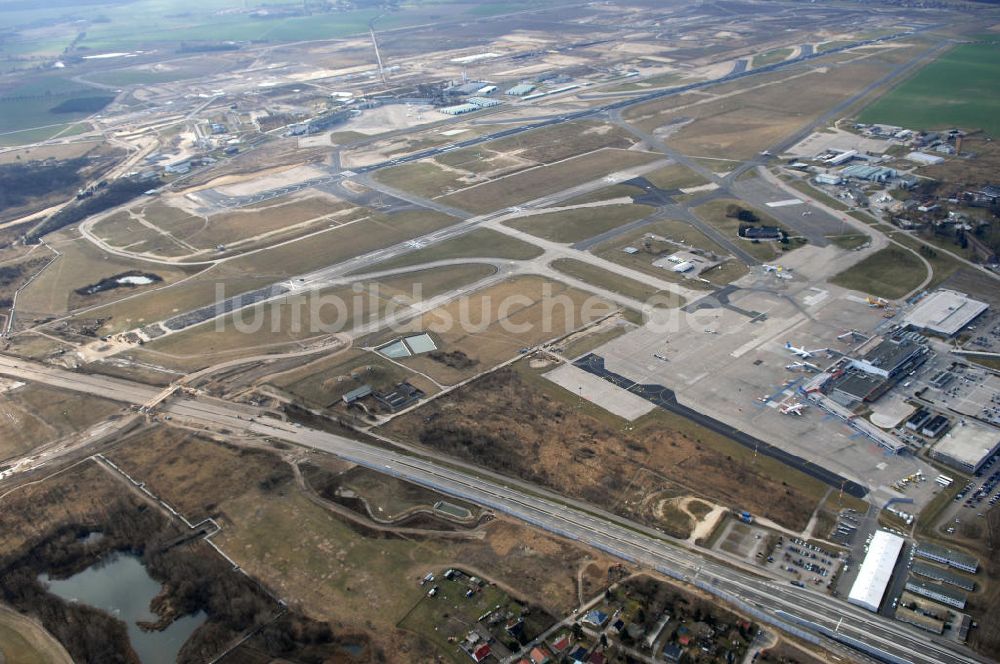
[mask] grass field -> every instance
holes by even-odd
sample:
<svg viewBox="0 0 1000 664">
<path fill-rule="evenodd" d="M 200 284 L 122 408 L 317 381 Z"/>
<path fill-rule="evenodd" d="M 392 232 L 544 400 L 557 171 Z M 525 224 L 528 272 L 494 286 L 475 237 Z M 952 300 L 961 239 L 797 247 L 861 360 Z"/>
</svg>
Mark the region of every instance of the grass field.
<svg viewBox="0 0 1000 664">
<path fill-rule="evenodd" d="M 695 187 L 706 184 L 707 180 L 697 173 L 680 164 L 672 164 L 646 174 L 645 177 L 650 183 L 662 189 L 667 190 Z"/>
<path fill-rule="evenodd" d="M 599 245 L 591 251 L 596 255 L 605 259 L 668 281 L 683 282 L 686 286 L 694 288 L 708 287 L 698 280 L 687 280 L 674 272 L 652 265 L 653 261 L 662 256 L 666 256 L 678 250 L 692 248 L 713 253 L 721 258 L 728 255 L 720 246 L 686 222 L 674 220 L 658 220 L 658 221 Z M 746 265 L 737 261 L 726 261 L 722 266 L 714 268 L 702 276 L 717 284 L 725 284 L 746 274 Z M 647 251 L 644 238 L 648 233 L 674 242 L 650 239 Z M 627 246 L 639 249 L 638 253 L 630 254 L 623 251 Z M 686 246 L 678 246 L 672 242 L 681 243 Z"/>
<path fill-rule="evenodd" d="M 344 393 L 368 383 L 375 389 L 387 389 L 403 380 L 413 380 L 414 376 L 410 372 L 375 353 L 366 352 L 355 348 L 341 354 L 322 358 L 303 366 L 269 379 L 269 383 L 303 401 L 306 405 L 316 408 L 327 408 L 335 405 Z"/>
<path fill-rule="evenodd" d="M 584 155 L 554 164 L 533 169 L 469 188 L 442 198 L 441 202 L 476 213 L 484 213 L 538 198 L 576 186 L 620 170 L 636 167 L 656 160 L 659 156 L 654 154 L 616 149 L 606 149 Z"/>
<path fill-rule="evenodd" d="M 429 198 L 433 198 L 459 189 L 462 185 L 459 179 L 462 176 L 454 171 L 446 169 L 432 161 L 425 160 L 420 162 L 408 163 L 377 171 L 374 176 L 376 180 L 386 185 Z"/>
<path fill-rule="evenodd" d="M 778 48 L 754 56 L 752 62 L 752 67 L 760 67 L 783 61 L 792 53 L 793 48 Z"/>
<path fill-rule="evenodd" d="M 102 335 L 129 329 L 140 323 L 148 323 L 215 302 L 219 292 L 228 297 L 318 268 L 328 266 L 357 255 L 418 236 L 454 223 L 456 219 L 434 212 L 408 211 L 388 215 L 376 213 L 364 222 L 346 225 L 311 237 L 232 260 L 219 267 L 208 270 L 188 282 L 160 290 L 153 296 L 113 303 L 88 315 L 95 317 L 111 317 L 102 329 Z"/>
<path fill-rule="evenodd" d="M 543 253 L 542 249 L 506 234 L 486 228 L 479 228 L 443 242 L 408 253 L 394 259 L 363 268 L 354 274 L 412 266 L 434 261 L 461 258 L 496 258 L 518 260 L 526 260 L 537 257 Z"/>
<path fill-rule="evenodd" d="M 651 495 L 697 495 L 725 505 L 739 505 L 800 531 L 827 490 L 824 484 L 769 457 L 755 456 L 752 451 L 687 419 L 657 409 L 630 424 L 541 376 L 552 367 L 532 369 L 528 362 L 518 362 L 428 403 L 418 411 L 396 418 L 384 427 L 390 436 L 415 441 L 507 474 L 530 478 L 562 493 L 659 525 L 659 517 L 646 510 L 636 513 L 633 506 L 646 503 Z"/>
<path fill-rule="evenodd" d="M 689 99 L 687 107 L 679 108 L 679 100 L 654 101 L 631 108 L 625 112 L 625 117 L 645 131 L 652 131 L 669 123 L 689 119 L 694 121 L 679 128 L 669 139 L 671 147 L 689 155 L 730 159 L 747 159 L 768 148 L 890 70 L 893 65 L 886 56 L 876 55 L 858 62 L 825 69 L 815 69 L 805 73 L 800 68 L 762 74 L 745 81 L 730 82 L 713 88 L 714 93 L 728 96 L 707 100 Z M 912 49 L 898 49 L 905 54 Z"/>
<path fill-rule="evenodd" d="M 932 279 L 927 286 L 928 290 L 934 288 L 950 277 L 964 266 L 961 263 L 942 251 L 938 251 L 934 246 L 928 246 L 923 242 L 912 236 L 901 231 L 887 233 L 890 237 L 904 245 L 917 251 L 930 263 L 933 273 Z"/>
<path fill-rule="evenodd" d="M 862 233 L 856 234 L 848 234 L 832 236 L 826 236 L 829 241 L 837 247 L 847 250 L 851 250 L 856 249 L 870 242 L 871 239 L 869 235 Z"/>
<path fill-rule="evenodd" d="M 103 252 L 89 242 L 79 239 L 69 242 L 61 242 L 65 235 L 50 239 L 62 255 L 35 279 L 19 296 L 18 307 L 24 317 L 33 316 L 39 317 L 64 314 L 75 308 L 95 305 L 175 282 L 190 274 L 176 267 L 131 261 Z M 91 296 L 80 296 L 74 290 L 95 283 L 104 278 L 135 269 L 147 270 L 160 276 L 165 281 L 150 286 L 113 290 Z"/>
<path fill-rule="evenodd" d="M 966 44 L 958 46 L 925 67 L 864 110 L 859 116 L 859 120 L 866 122 L 890 123 L 914 129 L 939 129 L 958 127 L 968 130 L 982 129 L 994 137 L 1000 137 L 1000 86 L 996 85 L 1000 77 L 1000 45 L 994 44 Z"/>
<path fill-rule="evenodd" d="M 890 246 L 866 258 L 860 262 L 835 276 L 830 281 L 834 284 L 880 297 L 894 299 L 902 297 L 918 286 L 927 275 L 926 269 L 921 261 L 909 251 L 895 246 Z"/>
<path fill-rule="evenodd" d="M 0 661 L 11 664 L 71 664 L 72 660 L 61 644 L 42 627 L 27 617 L 4 607 L 0 607 Z"/>
<path fill-rule="evenodd" d="M 794 248 L 797 244 L 784 245 L 776 241 L 769 241 L 753 242 L 739 238 L 737 234 L 741 222 L 735 218 L 726 217 L 726 207 L 735 204 L 745 208 L 748 207 L 736 200 L 726 199 L 719 199 L 699 206 L 693 210 L 697 216 L 717 229 L 742 247 L 753 256 L 763 261 L 771 261 L 781 256 L 784 252 L 782 247 Z M 773 217 L 757 209 L 752 209 L 763 225 L 782 227 Z"/>
<path fill-rule="evenodd" d="M 0 461 L 27 454 L 40 446 L 80 431 L 122 410 L 120 404 L 85 395 L 77 395 L 54 388 L 31 384 L 0 394 Z"/>
<path fill-rule="evenodd" d="M 492 150 L 515 155 L 519 158 L 526 159 L 540 163 L 550 163 L 603 148 L 628 148 L 636 142 L 624 129 L 610 124 L 593 121 L 577 121 L 552 125 L 490 142 L 487 146 Z"/>
<path fill-rule="evenodd" d="M 684 305 L 684 298 L 667 291 L 661 291 L 648 285 L 575 259 L 564 258 L 556 260 L 552 264 L 553 268 L 569 276 L 582 280 L 595 286 L 609 290 L 642 302 L 647 302 L 655 298 L 654 306 L 661 307 L 676 307 Z"/>
<path fill-rule="evenodd" d="M 612 205 L 580 208 L 522 217 L 505 222 L 505 225 L 554 242 L 567 243 L 578 242 L 652 214 L 654 209 L 649 206 L 631 204 L 627 205 Z"/>
<path fill-rule="evenodd" d="M 399 360 L 406 366 L 420 371 L 445 384 L 454 384 L 518 355 L 520 350 L 563 335 L 588 322 L 594 321 L 614 311 L 619 307 L 589 293 L 544 278 L 531 276 L 514 278 L 494 285 L 428 312 L 412 324 L 413 330 L 430 330 L 439 341 L 438 346 L 445 353 L 460 352 L 473 361 L 469 365 L 457 367 L 420 355 Z M 366 346 L 394 338 L 399 333 L 381 335 Z"/>
<path fill-rule="evenodd" d="M 191 370 L 238 357 L 294 350 L 300 343 L 324 338 L 335 332 L 348 332 L 355 326 L 376 320 L 391 306 L 390 300 L 399 294 L 408 300 L 416 287 L 420 288 L 422 298 L 428 298 L 484 278 L 496 272 L 492 266 L 476 264 L 451 266 L 414 272 L 386 279 L 376 284 L 364 284 L 376 290 L 357 292 L 350 286 L 325 289 L 314 294 L 290 296 L 260 308 L 254 307 L 151 342 L 144 347 L 144 352 L 153 353 L 157 363 Z M 401 312 L 406 310 L 396 304 L 392 309 Z"/>
</svg>

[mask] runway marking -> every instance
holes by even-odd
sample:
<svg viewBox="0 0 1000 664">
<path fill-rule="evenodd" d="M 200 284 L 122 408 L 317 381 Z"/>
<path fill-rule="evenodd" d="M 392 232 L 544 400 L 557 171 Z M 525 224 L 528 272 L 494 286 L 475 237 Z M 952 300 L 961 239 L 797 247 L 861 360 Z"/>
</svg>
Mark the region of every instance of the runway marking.
<svg viewBox="0 0 1000 664">
<path fill-rule="evenodd" d="M 790 206 L 802 204 L 803 201 L 799 199 L 786 199 L 784 200 L 766 203 L 766 206 L 773 208 Z"/>
</svg>

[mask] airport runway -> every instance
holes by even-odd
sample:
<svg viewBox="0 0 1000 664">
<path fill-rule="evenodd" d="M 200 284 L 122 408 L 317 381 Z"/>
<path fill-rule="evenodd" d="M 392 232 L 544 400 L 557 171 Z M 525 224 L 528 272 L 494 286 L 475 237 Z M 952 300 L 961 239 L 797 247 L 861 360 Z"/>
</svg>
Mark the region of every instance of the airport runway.
<svg viewBox="0 0 1000 664">
<path fill-rule="evenodd" d="M 939 644 L 932 637 L 814 590 L 790 586 L 721 563 L 696 550 L 667 541 L 648 528 L 594 508 L 580 509 L 576 501 L 549 499 L 544 492 L 526 492 L 513 481 L 507 484 L 428 458 L 395 451 L 260 415 L 251 407 L 202 396 L 181 396 L 162 402 L 159 411 L 177 420 L 213 429 L 243 432 L 275 438 L 330 453 L 346 460 L 501 512 L 547 531 L 592 546 L 614 556 L 688 582 L 770 617 L 779 627 L 801 619 L 822 627 L 836 638 L 858 639 L 877 651 L 865 654 L 893 662 L 961 664 L 984 661 L 957 644 Z M 0 355 L 0 374 L 137 405 L 151 401 L 161 389 L 110 377 L 76 373 L 21 359 Z"/>
</svg>

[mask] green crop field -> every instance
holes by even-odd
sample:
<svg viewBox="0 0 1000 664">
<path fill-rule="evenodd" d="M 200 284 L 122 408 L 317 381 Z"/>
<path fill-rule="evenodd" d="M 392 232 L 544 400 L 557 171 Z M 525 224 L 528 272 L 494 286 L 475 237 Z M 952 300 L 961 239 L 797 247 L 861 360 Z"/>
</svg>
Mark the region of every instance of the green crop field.
<svg viewBox="0 0 1000 664">
<path fill-rule="evenodd" d="M 66 130 L 78 120 L 88 117 L 92 112 L 77 104 L 80 99 L 105 95 L 95 88 L 62 76 L 41 74 L 26 76 L 14 84 L 0 87 L 0 145 L 15 145 L 44 140 Z M 83 110 L 72 110 L 68 112 L 53 112 L 54 109 L 67 102 L 75 104 Z"/>
<path fill-rule="evenodd" d="M 879 99 L 860 114 L 859 121 L 893 124 L 915 129 L 949 128 L 955 126 L 967 129 L 982 129 L 995 137 L 1000 136 L 1000 77 L 1000 46 L 993 44 L 968 44 L 958 46 L 923 68 L 888 94 Z"/>
</svg>

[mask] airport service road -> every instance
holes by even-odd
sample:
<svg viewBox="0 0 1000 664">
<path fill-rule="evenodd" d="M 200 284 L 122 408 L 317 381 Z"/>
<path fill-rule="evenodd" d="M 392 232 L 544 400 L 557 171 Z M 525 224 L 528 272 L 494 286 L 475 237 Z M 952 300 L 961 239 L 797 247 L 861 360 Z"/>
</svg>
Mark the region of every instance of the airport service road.
<svg viewBox="0 0 1000 664">
<path fill-rule="evenodd" d="M 981 661 L 951 645 L 941 646 L 927 636 L 816 591 L 787 586 L 707 559 L 704 555 L 646 535 L 643 528 L 623 520 L 613 522 L 570 505 L 536 495 L 446 465 L 432 459 L 417 457 L 266 417 L 251 420 L 252 408 L 219 400 L 199 397 L 175 399 L 164 403 L 161 410 L 175 418 L 215 429 L 221 428 L 272 437 L 333 454 L 359 465 L 488 507 L 558 535 L 592 546 L 615 556 L 688 581 L 701 580 L 723 596 L 733 596 L 771 615 L 780 610 L 816 623 L 916 663 L 961 664 Z M 134 404 L 146 403 L 160 391 L 156 388 L 107 377 L 78 374 L 40 364 L 0 355 L 0 373 Z"/>
</svg>

